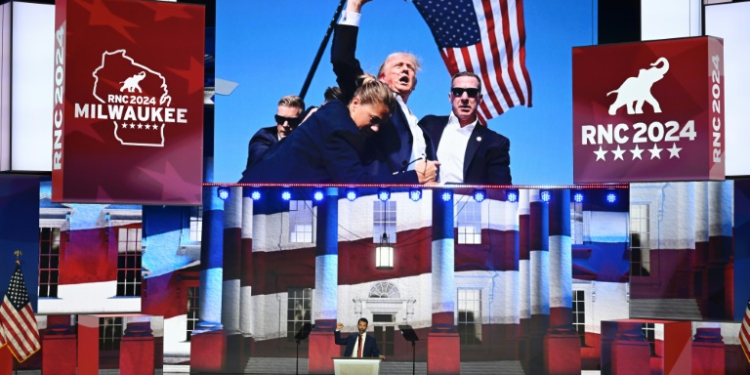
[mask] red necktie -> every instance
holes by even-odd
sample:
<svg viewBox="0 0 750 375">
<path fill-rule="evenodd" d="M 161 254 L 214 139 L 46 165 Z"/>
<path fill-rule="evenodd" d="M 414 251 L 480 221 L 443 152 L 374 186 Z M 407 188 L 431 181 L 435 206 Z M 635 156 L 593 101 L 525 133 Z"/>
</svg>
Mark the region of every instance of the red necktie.
<svg viewBox="0 0 750 375">
<path fill-rule="evenodd" d="M 357 357 L 362 358 L 362 335 L 358 335 L 360 336 L 357 339 Z"/>
</svg>

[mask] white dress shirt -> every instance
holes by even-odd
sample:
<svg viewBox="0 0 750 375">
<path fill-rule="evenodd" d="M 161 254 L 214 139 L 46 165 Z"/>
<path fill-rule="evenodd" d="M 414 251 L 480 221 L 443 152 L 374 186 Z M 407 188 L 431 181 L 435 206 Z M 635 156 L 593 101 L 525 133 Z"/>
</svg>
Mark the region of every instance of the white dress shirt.
<svg viewBox="0 0 750 375">
<path fill-rule="evenodd" d="M 348 12 L 345 10 L 343 10 L 341 16 L 339 23 L 340 24 L 344 25 L 348 25 L 358 27 L 360 23 L 361 15 L 360 13 L 352 12 Z"/>
<path fill-rule="evenodd" d="M 408 165 L 407 170 L 414 170 L 416 166 L 416 163 L 411 163 L 419 158 L 425 158 L 426 154 L 426 141 L 422 130 L 418 125 L 418 119 L 410 110 L 400 95 L 394 94 L 407 120 L 410 131 L 412 135 L 412 150 L 410 158 L 407 162 L 412 164 Z"/>
<path fill-rule="evenodd" d="M 360 336 L 361 344 L 361 349 L 363 353 L 364 351 L 365 342 L 367 334 L 366 333 L 358 335 Z M 358 341 L 355 341 L 354 348 L 351 357 L 357 357 L 359 356 L 358 345 Z"/>
<path fill-rule="evenodd" d="M 414 170 L 416 163 L 411 163 L 411 162 L 419 158 L 424 158 L 426 154 L 426 141 L 422 130 L 418 125 L 418 119 L 409 109 L 401 96 L 394 93 L 398 103 L 406 117 L 410 131 L 412 135 L 412 150 L 410 155 L 410 159 L 405 161 L 412 164 L 408 164 L 408 170 Z M 348 12 L 343 10 L 339 24 L 357 27 L 359 26 L 362 14 L 354 12 Z"/>
<path fill-rule="evenodd" d="M 451 112 L 447 124 L 442 133 L 437 151 L 437 157 L 441 164 L 439 170 L 439 179 L 440 183 L 463 183 L 464 179 L 464 162 L 467 146 L 474 128 L 477 124 L 477 120 L 467 125 L 462 128 L 456 116 Z"/>
</svg>

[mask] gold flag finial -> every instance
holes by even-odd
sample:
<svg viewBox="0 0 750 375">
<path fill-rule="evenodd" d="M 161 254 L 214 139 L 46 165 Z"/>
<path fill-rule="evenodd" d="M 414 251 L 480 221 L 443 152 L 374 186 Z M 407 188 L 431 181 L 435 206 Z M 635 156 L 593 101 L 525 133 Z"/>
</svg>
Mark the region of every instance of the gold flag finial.
<svg viewBox="0 0 750 375">
<path fill-rule="evenodd" d="M 14 253 L 16 257 L 16 263 L 20 265 L 20 256 L 23 254 L 22 251 L 18 250 L 17 249 Z"/>
</svg>

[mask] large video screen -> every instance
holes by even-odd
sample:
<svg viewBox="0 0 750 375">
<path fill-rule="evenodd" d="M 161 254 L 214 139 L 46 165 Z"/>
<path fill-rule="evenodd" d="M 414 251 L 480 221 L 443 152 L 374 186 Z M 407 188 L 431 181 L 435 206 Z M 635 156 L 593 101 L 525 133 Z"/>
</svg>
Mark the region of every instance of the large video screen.
<svg viewBox="0 0 750 375">
<path fill-rule="evenodd" d="M 747 254 L 747 239 L 738 235 L 749 216 L 746 202 L 747 182 L 729 181 L 630 184 L 630 318 L 669 319 L 699 321 L 742 321 L 748 291 Z"/>
<path fill-rule="evenodd" d="M 281 143 L 276 114 L 282 122 L 301 115 L 298 110 L 290 114 L 280 112 L 279 102 L 282 97 L 299 94 L 338 3 L 334 0 L 299 3 L 288 1 L 253 3 L 219 0 L 217 4 L 216 65 L 217 82 L 224 82 L 229 89 L 222 91 L 217 83 L 215 145 L 213 182 L 236 182 L 242 179 L 248 163 L 251 139 L 281 145 L 264 154 L 243 180 L 247 182 L 340 182 L 417 183 L 414 178 L 405 176 L 376 179 L 370 178 L 385 169 L 363 162 L 367 173 L 329 172 L 355 169 L 362 156 L 379 160 L 383 151 L 389 164 L 383 175 L 418 168 L 421 155 L 410 150 L 395 158 L 390 151 L 402 151 L 410 136 L 406 134 L 406 142 L 378 143 L 382 149 L 358 148 L 359 134 L 347 118 L 347 106 L 329 103 L 296 129 L 302 133 Z M 571 47 L 596 44 L 595 9 L 591 2 L 566 2 L 548 3 L 511 1 L 490 10 L 463 8 L 479 35 L 487 31 L 475 20 L 492 18 L 508 37 L 499 30 L 493 42 L 520 51 L 521 40 L 526 46 L 513 64 L 516 81 L 524 77 L 517 65 L 524 58 L 531 91 L 514 84 L 489 92 L 486 86 L 479 113 L 491 113 L 498 103 L 504 109 L 504 97 L 524 92 L 531 106 L 517 105 L 486 121 L 488 133 L 455 132 L 456 136 L 443 137 L 443 126 L 447 126 L 448 118 L 429 118 L 422 121 L 436 146 L 433 153 L 441 163 L 439 175 L 443 182 L 457 181 L 443 176 L 452 170 L 458 180 L 465 183 L 514 184 L 572 184 L 571 85 Z M 408 2 L 371 2 L 363 7 L 356 42 L 356 56 L 364 72 L 376 74 L 387 55 L 397 51 L 407 51 L 417 56 L 422 69 L 416 73 L 416 88 L 405 103 L 418 122 L 428 115 L 448 116 L 451 112 L 451 76 L 446 65 L 453 53 L 460 68 L 475 62 L 477 73 L 488 59 L 483 50 L 474 49 L 460 55 L 437 46 L 459 46 L 461 42 L 438 30 L 427 1 Z M 304 101 L 305 108 L 323 104 L 325 88 L 338 85 L 331 63 L 331 45 L 329 41 Z M 338 136 L 333 145 L 322 141 L 339 120 L 349 123 L 350 137 Z M 378 128 L 378 134 L 364 141 L 367 147 L 375 139 L 387 139 L 388 123 Z M 469 105 L 474 102 L 471 90 L 457 90 Z M 459 88 L 476 88 L 476 80 L 468 79 L 469 83 L 459 82 Z M 398 105 L 395 118 L 406 112 Z M 320 150 L 329 148 L 339 152 L 326 154 Z M 506 28 L 500 27 L 503 19 L 509 20 Z M 430 159 L 429 146 L 424 155 Z M 500 74 L 514 74 L 509 70 Z"/>
<path fill-rule="evenodd" d="M 143 206 L 144 233 L 142 314 L 164 316 L 164 358 L 188 357 L 193 371 L 208 354 L 223 360 L 226 369 L 246 368 L 265 373 L 290 373 L 283 358 L 293 360 L 296 354 L 295 335 L 309 323 L 331 331 L 300 340 L 301 371 L 330 363 L 330 358 L 346 355 L 345 346 L 334 346 L 333 328 L 341 322 L 342 339 L 356 331 L 360 317 L 369 320 L 368 331 L 387 360 L 382 363 L 381 373 L 396 373 L 408 360 L 440 362 L 425 349 L 429 334 L 441 325 L 456 326 L 455 343 L 444 352 L 459 355 L 462 369 L 485 364 L 489 361 L 507 361 L 500 370 L 482 370 L 477 372 L 523 373 L 521 362 L 535 374 L 544 361 L 541 336 L 526 354 L 534 360 L 521 360 L 518 351 L 524 326 L 534 327 L 576 317 L 570 356 L 559 355 L 561 346 L 548 349 L 562 360 L 550 366 L 583 362 L 585 370 L 599 367 L 599 342 L 604 340 L 600 322 L 628 318 L 628 190 L 622 186 L 611 189 L 552 190 L 492 189 L 260 188 L 231 188 L 226 200 L 202 211 L 190 207 Z M 211 345 L 210 332 L 197 325 L 220 321 L 231 345 Z M 398 332 L 404 324 L 413 328 L 420 340 L 415 353 Z M 274 357 L 273 369 L 260 363 Z M 325 356 L 314 352 L 325 346 Z"/>
<path fill-rule="evenodd" d="M 750 73 L 746 70 L 750 61 L 750 50 L 746 47 L 750 42 L 750 29 L 746 26 L 747 20 L 750 15 L 750 2 L 733 3 L 705 6 L 705 33 L 709 35 L 723 38 L 724 42 L 726 89 L 725 117 L 726 125 L 726 175 L 731 176 L 745 176 L 750 175 L 750 165 L 746 162 L 750 156 L 747 150 L 746 142 L 750 137 L 750 128 L 747 123 L 750 116 L 750 108 L 746 105 L 750 97 L 750 88 L 747 84 L 750 80 Z"/>
<path fill-rule="evenodd" d="M 142 226 L 142 205 L 57 203 L 52 201 L 52 184 L 47 178 L 39 182 L 38 205 L 38 221 L 32 224 L 35 233 L 38 225 L 38 235 L 34 239 L 38 241 L 39 287 L 39 314 L 64 314 L 136 313 L 140 311 L 141 280 Z"/>
</svg>

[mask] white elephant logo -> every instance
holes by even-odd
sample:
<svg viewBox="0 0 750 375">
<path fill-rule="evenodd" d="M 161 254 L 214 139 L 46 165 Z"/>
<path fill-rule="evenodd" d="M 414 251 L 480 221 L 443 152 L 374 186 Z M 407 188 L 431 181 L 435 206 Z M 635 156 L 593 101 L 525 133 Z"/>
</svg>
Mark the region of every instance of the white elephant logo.
<svg viewBox="0 0 750 375">
<path fill-rule="evenodd" d="M 606 94 L 608 96 L 613 93 L 617 93 L 617 98 L 613 104 L 609 107 L 608 114 L 615 115 L 618 109 L 623 106 L 626 106 L 628 114 L 643 114 L 642 109 L 644 102 L 648 102 L 653 108 L 655 113 L 661 113 L 661 109 L 658 102 L 651 93 L 651 88 L 654 83 L 662 79 L 669 68 L 669 63 L 666 58 L 660 57 L 657 61 L 651 64 L 651 68 L 647 69 L 640 69 L 637 77 L 628 77 L 618 89 L 611 91 Z"/>
<path fill-rule="evenodd" d="M 146 72 L 142 71 L 128 78 L 124 81 L 120 82 L 120 84 L 123 84 L 120 89 L 120 92 L 127 90 L 128 93 L 133 93 L 136 89 L 139 93 L 143 93 L 138 83 L 146 77 Z"/>
</svg>

